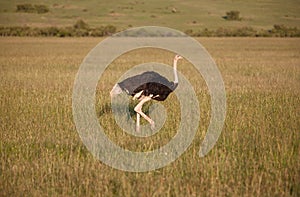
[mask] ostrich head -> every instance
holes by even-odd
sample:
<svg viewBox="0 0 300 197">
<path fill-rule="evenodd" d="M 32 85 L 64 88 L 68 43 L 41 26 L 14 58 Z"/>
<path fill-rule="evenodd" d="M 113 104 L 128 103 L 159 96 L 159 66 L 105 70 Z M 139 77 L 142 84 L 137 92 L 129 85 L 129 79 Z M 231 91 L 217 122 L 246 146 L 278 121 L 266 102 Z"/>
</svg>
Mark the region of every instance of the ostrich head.
<svg viewBox="0 0 300 197">
<path fill-rule="evenodd" d="M 174 61 L 178 61 L 179 59 L 183 59 L 180 55 L 176 55 L 174 58 Z"/>
</svg>

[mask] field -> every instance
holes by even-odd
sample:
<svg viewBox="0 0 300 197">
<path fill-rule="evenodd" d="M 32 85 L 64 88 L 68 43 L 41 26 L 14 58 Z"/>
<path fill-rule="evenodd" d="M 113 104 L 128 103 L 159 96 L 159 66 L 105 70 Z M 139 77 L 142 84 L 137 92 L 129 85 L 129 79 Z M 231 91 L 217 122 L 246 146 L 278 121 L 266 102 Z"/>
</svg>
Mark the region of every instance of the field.
<svg viewBox="0 0 300 197">
<path fill-rule="evenodd" d="M 78 0 L 68 1 L 60 1 L 54 0 L 44 1 L 28 0 L 26 3 L 46 5 L 50 11 L 44 14 L 16 12 L 17 5 L 25 3 L 23 0 L 13 0 L 11 1 L 0 1 L 0 25 L 5 26 L 27 26 L 34 27 L 57 26 L 73 26 L 78 19 L 82 19 L 93 27 L 98 27 L 104 25 L 114 25 L 119 30 L 130 27 L 144 26 L 146 25 L 165 26 L 183 31 L 190 29 L 198 30 L 206 28 L 213 30 L 221 27 L 230 28 L 243 27 L 245 26 L 257 29 L 271 29 L 274 24 L 285 25 L 291 27 L 299 27 L 300 14 L 299 9 L 299 0 L 287 0 L 283 2 L 280 0 L 267 0 L 263 1 L 259 0 L 200 0 L 191 0 L 187 1 L 175 0 L 170 1 L 153 0 L 149 1 L 141 0 L 125 0 L 103 1 L 91 0 L 87 2 Z M 241 21 L 228 21 L 223 18 L 227 11 L 236 10 L 240 12 Z"/>
<path fill-rule="evenodd" d="M 82 143 L 74 125 L 72 113 L 72 96 L 73 84 L 78 69 L 85 55 L 102 39 L 90 38 L 70 38 L 66 39 L 52 38 L 0 38 L 0 78 L 0 196 L 7 196 L 136 196 L 300 196 L 299 172 L 300 136 L 299 108 L 300 104 L 300 39 L 252 38 L 204 38 L 198 39 L 207 49 L 215 60 L 223 76 L 227 97 L 227 113 L 225 125 L 215 148 L 204 158 L 198 158 L 199 145 L 202 141 L 210 119 L 209 95 L 204 81 L 195 74 L 193 66 L 184 59 L 177 68 L 193 85 L 199 101 L 201 114 L 201 122 L 193 143 L 183 155 L 174 162 L 164 168 L 144 173 L 126 172 L 114 169 L 95 159 Z M 126 54 L 115 60 L 105 72 L 97 87 L 96 111 L 100 122 L 106 130 L 109 137 L 120 146 L 137 151 L 144 151 L 154 149 L 168 142 L 175 134 L 179 112 L 177 99 L 173 94 L 163 104 L 168 111 L 169 116 L 163 129 L 157 134 L 148 138 L 136 138 L 121 131 L 113 120 L 110 105 L 109 92 L 118 77 L 132 66 L 144 62 L 155 61 L 170 64 L 174 54 L 169 52 L 150 49 L 145 50 L 141 49 Z"/>
</svg>

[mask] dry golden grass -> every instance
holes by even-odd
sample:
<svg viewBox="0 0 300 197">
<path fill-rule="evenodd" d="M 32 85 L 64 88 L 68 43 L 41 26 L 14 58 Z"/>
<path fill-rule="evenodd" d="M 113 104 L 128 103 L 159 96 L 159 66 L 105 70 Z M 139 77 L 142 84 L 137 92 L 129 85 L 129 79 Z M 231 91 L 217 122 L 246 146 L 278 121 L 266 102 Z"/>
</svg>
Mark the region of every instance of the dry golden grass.
<svg viewBox="0 0 300 197">
<path fill-rule="evenodd" d="M 300 166 L 299 162 L 300 126 L 299 117 L 300 95 L 300 39 L 252 38 L 203 38 L 199 39 L 215 60 L 223 76 L 227 95 L 227 114 L 224 129 L 214 149 L 205 158 L 199 158 L 197 154 L 207 128 L 210 116 L 209 96 L 204 81 L 194 74 L 194 69 L 187 61 L 183 61 L 179 69 L 193 84 L 200 103 L 201 123 L 195 139 L 187 151 L 177 160 L 164 168 L 145 173 L 133 173 L 120 171 L 105 165 L 93 157 L 81 141 L 73 123 L 72 110 L 72 90 L 77 70 L 84 57 L 101 39 L 91 38 L 72 38 L 68 39 L 50 38 L 0 38 L 0 81 L 0 196 L 7 196 L 136 196 L 300 196 Z M 147 50 L 134 51 L 119 58 L 109 67 L 99 82 L 97 90 L 97 113 L 101 124 L 110 131 L 106 134 L 118 144 L 129 149 L 142 150 L 154 149 L 168 142 L 173 135 L 173 124 L 177 122 L 176 115 L 179 111 L 170 107 L 177 98 L 173 95 L 163 103 L 171 113 L 162 132 L 147 139 L 137 139 L 118 130 L 117 125 L 113 122 L 108 95 L 110 89 L 121 74 L 133 65 L 154 60 L 170 64 L 173 54 L 166 51 Z M 123 70 L 115 69 L 118 64 L 124 64 Z"/>
</svg>

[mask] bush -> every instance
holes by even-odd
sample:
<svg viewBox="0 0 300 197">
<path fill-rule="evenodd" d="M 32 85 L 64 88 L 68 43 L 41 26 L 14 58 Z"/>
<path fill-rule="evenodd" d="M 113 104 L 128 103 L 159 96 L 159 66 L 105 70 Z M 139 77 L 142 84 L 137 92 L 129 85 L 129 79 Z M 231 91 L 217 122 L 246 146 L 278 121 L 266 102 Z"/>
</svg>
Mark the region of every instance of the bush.
<svg viewBox="0 0 300 197">
<path fill-rule="evenodd" d="M 189 29 L 185 31 L 185 33 L 186 35 L 193 36 L 194 32 L 192 29 Z"/>
<path fill-rule="evenodd" d="M 49 12 L 49 8 L 45 5 L 34 5 L 35 9 L 38 14 L 41 14 Z"/>
<path fill-rule="evenodd" d="M 269 30 L 263 30 L 265 29 L 257 30 L 251 27 L 231 28 L 219 28 L 215 30 L 208 30 L 206 27 L 205 29 L 196 31 L 192 29 L 187 30 L 185 33 L 190 36 L 198 37 L 202 36 L 209 37 L 213 36 L 214 37 L 300 37 L 300 30 L 295 27 L 287 27 L 283 25 L 274 25 L 273 29 Z"/>
<path fill-rule="evenodd" d="M 99 27 L 99 28 L 92 29 L 89 33 L 90 36 L 96 37 L 100 37 L 104 36 L 103 33 L 103 28 Z"/>
<path fill-rule="evenodd" d="M 93 37 L 100 36 L 106 36 L 111 35 L 116 32 L 116 27 L 112 25 L 103 26 L 96 28 L 90 28 L 89 25 L 82 20 L 80 19 L 73 25 L 74 31 L 74 35 L 77 36 L 95 36 Z"/>
<path fill-rule="evenodd" d="M 63 27 L 65 28 L 60 28 L 58 34 L 55 36 L 62 37 L 71 37 L 75 35 L 74 32 L 74 28 L 72 27 Z"/>
<path fill-rule="evenodd" d="M 106 25 L 108 26 L 104 26 L 103 30 L 103 34 L 104 36 L 111 35 L 115 33 L 116 33 L 116 27 L 112 25 Z"/>
<path fill-rule="evenodd" d="M 232 31 L 232 35 L 230 36 L 241 37 L 252 37 L 256 36 L 257 32 L 257 31 L 252 28 L 252 27 L 240 27 L 242 28 L 238 28 Z"/>
<path fill-rule="evenodd" d="M 89 27 L 89 25 L 81 19 L 77 21 L 76 22 L 73 27 L 76 29 L 88 29 Z"/>
<path fill-rule="evenodd" d="M 32 13 L 36 13 L 40 14 L 49 12 L 49 8 L 45 5 L 40 5 L 24 4 L 18 4 L 17 6 L 17 10 L 15 11 L 19 12 Z"/>
<path fill-rule="evenodd" d="M 294 28 L 288 27 L 284 26 L 286 25 L 280 25 L 276 24 L 272 27 L 274 28 L 269 32 L 272 34 L 277 37 L 299 37 L 300 35 L 300 30 L 298 30 L 295 26 Z"/>
<path fill-rule="evenodd" d="M 80 37 L 84 37 L 89 36 L 89 31 L 86 29 L 75 29 L 74 34 L 75 36 Z"/>
<path fill-rule="evenodd" d="M 228 11 L 230 12 L 226 12 L 226 16 L 223 17 L 224 19 L 229 20 L 241 20 L 240 15 L 239 17 L 240 13 L 239 11 Z"/>
<path fill-rule="evenodd" d="M 56 27 L 47 27 L 39 29 L 39 34 L 42 36 L 57 36 L 58 32 L 59 34 L 59 29 Z"/>
<path fill-rule="evenodd" d="M 89 26 L 74 26 L 76 25 L 68 27 L 45 27 L 35 28 L 24 26 L 23 27 L 19 26 L 6 27 L 0 26 L 0 36 L 41 36 L 46 37 L 50 36 L 63 37 L 72 37 L 76 36 L 81 37 L 91 36 L 96 37 L 108 36 L 116 33 L 116 27 L 112 25 L 102 26 L 95 28 L 86 28 Z M 274 25 L 272 29 L 266 30 L 264 29 L 258 30 L 251 27 L 231 28 L 221 28 L 214 30 L 210 30 L 206 28 L 199 30 L 190 29 L 185 32 L 188 36 L 201 37 L 201 36 L 208 37 L 272 37 L 300 37 L 300 30 L 295 27 L 288 27 L 284 25 Z M 131 36 L 172 36 L 181 36 L 179 35 L 170 34 L 166 34 L 159 32 L 146 32 L 142 29 L 137 32 L 130 32 L 130 35 L 126 31 L 121 35 Z"/>
<path fill-rule="evenodd" d="M 17 5 L 17 10 L 15 11 L 19 12 L 34 13 L 35 11 L 35 9 L 33 5 L 31 4 L 21 4 Z"/>
</svg>

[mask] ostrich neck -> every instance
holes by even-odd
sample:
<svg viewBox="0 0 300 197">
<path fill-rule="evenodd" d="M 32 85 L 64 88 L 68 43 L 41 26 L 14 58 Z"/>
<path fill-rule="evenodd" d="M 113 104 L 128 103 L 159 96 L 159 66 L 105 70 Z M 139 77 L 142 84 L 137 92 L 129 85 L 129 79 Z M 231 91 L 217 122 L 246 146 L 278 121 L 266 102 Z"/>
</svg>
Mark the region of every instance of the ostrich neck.
<svg viewBox="0 0 300 197">
<path fill-rule="evenodd" d="M 174 60 L 173 64 L 174 74 L 174 83 L 178 83 L 178 79 L 177 70 L 177 60 Z"/>
</svg>

